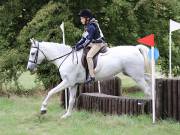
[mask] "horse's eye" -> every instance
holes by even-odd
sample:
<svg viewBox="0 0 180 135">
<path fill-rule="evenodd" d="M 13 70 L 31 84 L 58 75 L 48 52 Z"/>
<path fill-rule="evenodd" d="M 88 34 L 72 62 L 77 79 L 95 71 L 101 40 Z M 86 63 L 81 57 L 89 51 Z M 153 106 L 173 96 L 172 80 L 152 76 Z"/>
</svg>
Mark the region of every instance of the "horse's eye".
<svg viewBox="0 0 180 135">
<path fill-rule="evenodd" d="M 35 56 L 35 52 L 31 52 L 32 57 L 34 54 Z"/>
</svg>

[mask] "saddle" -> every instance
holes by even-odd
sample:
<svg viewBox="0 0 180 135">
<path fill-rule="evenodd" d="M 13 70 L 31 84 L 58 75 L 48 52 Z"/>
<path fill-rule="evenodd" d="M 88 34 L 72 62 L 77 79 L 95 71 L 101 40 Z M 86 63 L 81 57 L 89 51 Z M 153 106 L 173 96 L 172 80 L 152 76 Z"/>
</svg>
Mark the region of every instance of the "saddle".
<svg viewBox="0 0 180 135">
<path fill-rule="evenodd" d="M 86 58 L 87 54 L 91 48 L 92 47 L 87 46 L 87 47 L 83 49 L 83 52 L 81 60 L 82 64 L 85 69 L 86 73 L 86 80 L 89 74 L 88 66 Z M 95 69 L 97 65 L 98 57 L 99 53 L 106 53 L 107 51 L 107 46 L 105 46 L 101 48 L 93 58 L 94 69 Z"/>
</svg>

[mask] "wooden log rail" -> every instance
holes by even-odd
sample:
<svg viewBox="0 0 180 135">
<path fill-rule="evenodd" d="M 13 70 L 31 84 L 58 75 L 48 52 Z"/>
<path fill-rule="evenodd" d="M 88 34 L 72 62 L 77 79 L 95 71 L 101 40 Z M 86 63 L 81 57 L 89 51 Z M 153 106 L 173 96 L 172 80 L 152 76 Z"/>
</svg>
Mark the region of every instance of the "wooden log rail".
<svg viewBox="0 0 180 135">
<path fill-rule="evenodd" d="M 101 90 L 101 92 L 105 94 L 117 96 L 121 96 L 121 81 L 118 77 L 114 77 L 107 80 L 104 80 L 100 82 Z M 91 93 L 98 92 L 98 82 L 92 82 L 94 83 L 87 84 L 83 84 L 79 85 L 78 90 L 76 96 L 77 97 L 82 93 Z M 63 91 L 60 96 L 60 102 L 63 107 L 65 107 L 65 92 Z M 69 98 L 68 96 L 68 100 L 69 102 Z"/>
<path fill-rule="evenodd" d="M 159 119 L 172 118 L 172 119 L 180 121 L 180 79 L 169 79 L 159 78 L 161 79 L 156 79 L 156 115 L 157 119 Z"/>
<path fill-rule="evenodd" d="M 111 114 L 120 115 L 124 114 L 131 115 L 148 114 L 152 112 L 152 101 L 149 99 L 138 99 L 125 97 L 106 95 L 107 94 L 91 93 L 82 93 L 79 97 L 77 103 L 77 108 L 80 109 L 84 109 L 88 111 L 97 111 L 101 112 L 105 114 Z"/>
</svg>

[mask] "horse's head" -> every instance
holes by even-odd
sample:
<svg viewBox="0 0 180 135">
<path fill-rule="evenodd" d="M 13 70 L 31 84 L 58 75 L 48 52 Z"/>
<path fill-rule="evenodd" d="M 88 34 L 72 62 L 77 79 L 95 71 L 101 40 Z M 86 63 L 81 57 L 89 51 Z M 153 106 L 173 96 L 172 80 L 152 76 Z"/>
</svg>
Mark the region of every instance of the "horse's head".
<svg viewBox="0 0 180 135">
<path fill-rule="evenodd" d="M 28 62 L 27 67 L 28 70 L 33 71 L 36 69 L 37 65 L 38 65 L 42 62 L 45 57 L 45 56 L 40 48 L 39 43 L 39 42 L 33 39 L 30 39 L 31 43 L 31 47 L 30 51 L 29 58 Z"/>
</svg>

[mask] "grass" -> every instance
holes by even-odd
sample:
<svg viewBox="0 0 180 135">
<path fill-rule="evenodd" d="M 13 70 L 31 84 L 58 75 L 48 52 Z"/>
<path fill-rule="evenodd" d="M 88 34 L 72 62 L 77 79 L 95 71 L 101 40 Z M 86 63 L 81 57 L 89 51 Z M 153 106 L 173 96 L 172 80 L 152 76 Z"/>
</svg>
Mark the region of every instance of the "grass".
<svg viewBox="0 0 180 135">
<path fill-rule="evenodd" d="M 96 112 L 91 113 L 84 111 L 75 111 L 71 117 L 64 120 L 59 117 L 65 112 L 64 109 L 59 106 L 59 96 L 54 96 L 50 101 L 48 109 L 48 113 L 44 116 L 40 117 L 39 112 L 40 106 L 45 96 L 40 95 L 36 96 L 28 97 L 24 96 L 20 97 L 16 96 L 10 96 L 10 98 L 4 97 L 0 97 L 0 135 L 60 135 L 58 134 L 65 135 L 125 135 L 175 135 L 179 134 L 180 130 L 180 124 L 172 120 L 162 120 L 157 122 L 156 124 L 152 124 L 152 120 L 150 115 L 142 115 L 137 117 L 133 116 L 125 116 L 127 115 L 119 116 L 112 116 L 108 115 L 104 116 L 103 114 Z M 122 86 L 124 91 L 122 95 L 126 95 L 134 97 L 143 97 L 143 92 L 137 92 L 127 93 L 126 90 L 129 87 L 135 87 L 136 83 L 132 80 L 125 76 L 120 75 L 122 82 Z M 24 88 L 32 88 L 37 87 L 37 84 L 33 83 L 34 77 L 29 75 L 29 73 L 25 73 L 19 80 L 21 84 L 23 84 Z"/>
<path fill-rule="evenodd" d="M 127 88 L 132 87 L 137 85 L 136 82 L 129 77 L 124 75 L 120 73 L 120 74 L 117 75 L 117 78 L 118 76 L 121 80 L 123 89 L 124 88 Z"/>
<path fill-rule="evenodd" d="M 104 116 L 103 114 L 97 112 L 91 113 L 84 111 L 75 111 L 72 116 L 64 120 L 59 117 L 64 113 L 64 109 L 59 107 L 59 100 L 57 96 L 55 96 L 51 99 L 49 104 L 48 113 L 44 116 L 40 118 L 39 112 L 39 108 L 42 101 L 44 97 L 42 96 L 24 97 L 20 97 L 14 96 L 10 98 L 2 97 L 0 99 L 0 135 L 153 135 L 178 135 L 180 132 L 180 127 L 179 123 L 169 120 L 158 121 L 156 124 L 152 124 L 151 116 L 147 115 L 137 116 L 139 117 L 131 116 L 112 116 L 108 115 Z"/>
<path fill-rule="evenodd" d="M 43 84 L 40 82 L 36 82 L 36 77 L 35 75 L 31 75 L 30 72 L 25 72 L 19 77 L 18 81 L 18 85 L 19 83 L 20 88 L 18 88 L 15 86 L 15 82 L 12 82 L 14 81 L 7 83 L 9 84 L 3 84 L 2 90 L 1 88 L 0 91 L 0 95 L 2 92 L 2 95 L 9 95 L 13 94 L 24 95 L 22 94 L 27 95 L 33 95 L 34 93 L 38 93 L 44 89 Z"/>
<path fill-rule="evenodd" d="M 144 94 L 140 89 L 136 82 L 129 77 L 122 74 L 118 74 L 117 77 L 119 77 L 121 79 L 122 95 L 125 96 L 139 98 L 143 98 L 145 95 Z"/>
</svg>

